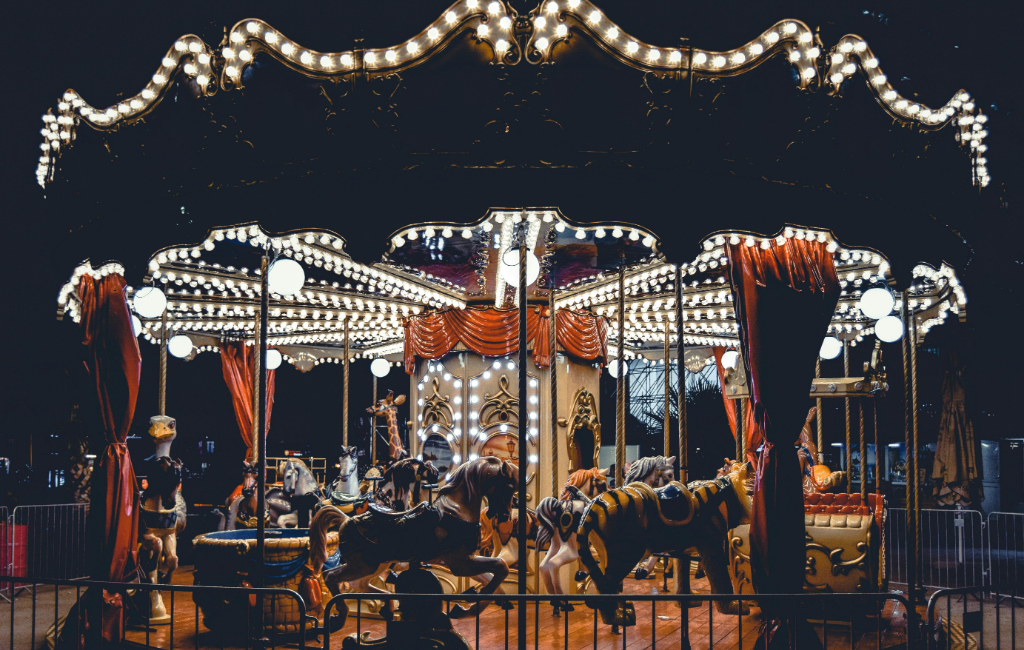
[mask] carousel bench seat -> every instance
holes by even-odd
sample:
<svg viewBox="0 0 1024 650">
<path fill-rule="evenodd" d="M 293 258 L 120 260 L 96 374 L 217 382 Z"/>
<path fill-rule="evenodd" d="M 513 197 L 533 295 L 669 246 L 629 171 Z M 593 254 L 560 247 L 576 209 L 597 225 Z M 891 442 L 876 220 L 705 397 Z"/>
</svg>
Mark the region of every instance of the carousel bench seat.
<svg viewBox="0 0 1024 650">
<path fill-rule="evenodd" d="M 811 592 L 856 593 L 877 592 L 887 587 L 884 572 L 884 546 L 881 539 L 886 509 L 884 496 L 869 494 L 867 504 L 863 503 L 859 494 L 804 494 L 804 515 L 807 561 L 804 579 L 804 590 Z M 728 531 L 730 567 L 734 590 L 738 593 L 753 593 L 750 562 L 749 525 L 744 524 Z"/>
</svg>

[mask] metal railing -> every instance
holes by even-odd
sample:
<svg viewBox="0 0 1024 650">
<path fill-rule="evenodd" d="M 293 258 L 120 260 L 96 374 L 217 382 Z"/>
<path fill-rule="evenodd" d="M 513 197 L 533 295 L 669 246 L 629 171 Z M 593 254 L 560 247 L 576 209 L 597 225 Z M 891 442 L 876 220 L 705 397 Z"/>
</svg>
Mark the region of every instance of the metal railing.
<svg viewBox="0 0 1024 650">
<path fill-rule="evenodd" d="M 919 580 L 924 587 L 931 589 L 983 586 L 986 582 L 986 526 L 982 513 L 974 510 L 943 510 L 921 509 L 921 566 Z M 908 563 L 907 544 L 908 519 L 906 508 L 889 508 L 887 515 L 885 538 L 888 575 L 891 583 L 906 584 Z"/>
<path fill-rule="evenodd" d="M 81 580 L 34 580 L 30 578 L 0 576 L 0 583 L 25 583 L 24 589 L 33 595 L 31 599 L 19 598 L 10 600 L 8 622 L 0 618 L 0 623 L 9 623 L 8 650 L 36 650 L 42 637 L 53 645 L 61 635 L 74 630 L 75 637 L 84 640 L 86 648 L 117 647 L 119 639 L 101 638 L 102 626 L 98 624 L 105 611 L 109 618 L 112 606 L 103 604 L 118 596 L 125 607 L 123 616 L 119 616 L 119 627 L 107 628 L 107 634 L 119 633 L 121 638 L 136 645 L 163 649 L 213 647 L 275 648 L 281 646 L 305 648 L 307 635 L 278 633 L 274 625 L 265 630 L 258 620 L 258 603 L 264 599 L 270 603 L 268 614 L 271 620 L 278 620 L 276 608 L 290 606 L 298 611 L 303 630 L 317 631 L 316 619 L 307 615 L 302 598 L 292 590 L 272 588 L 228 587 L 185 585 L 156 585 L 148 583 L 124 583 Z M 233 611 L 239 617 L 225 621 L 226 625 L 215 632 L 203 627 L 197 596 L 252 604 Z M 138 614 L 137 599 L 147 599 L 152 591 L 163 591 L 170 623 L 154 627 Z M 38 587 L 45 586 L 55 587 L 45 592 Z M 106 594 L 104 598 L 94 597 L 102 591 Z"/>
<path fill-rule="evenodd" d="M 255 647 L 313 647 L 329 650 L 340 635 L 368 641 L 385 636 L 400 647 L 416 647 L 416 639 L 460 634 L 474 650 L 521 647 L 549 650 L 589 647 L 655 648 L 754 648 L 761 620 L 757 614 L 721 613 L 716 604 L 768 602 L 779 611 L 797 612 L 808 621 L 808 633 L 817 635 L 825 648 L 859 650 L 901 647 L 909 649 L 914 640 L 912 629 L 902 622 L 908 612 L 906 600 L 899 594 L 694 595 L 585 595 L 554 598 L 550 595 L 408 594 L 389 595 L 406 619 L 396 623 L 364 618 L 362 601 L 380 600 L 381 594 L 341 594 L 325 604 L 325 625 L 307 613 L 300 595 L 288 589 L 141 584 L 0 577 L 0 582 L 27 582 L 32 597 L 12 600 L 9 610 L 8 650 L 34 649 L 43 636 L 54 639 L 63 634 L 98 635 L 84 640 L 90 648 L 111 642 L 98 636 L 101 626 L 94 623 L 83 629 L 83 620 L 98 621 L 105 600 L 95 596 L 102 590 L 128 604 L 119 622 L 121 639 L 146 648 Z M 300 614 L 294 633 L 284 634 L 261 626 L 259 600 L 278 601 Z M 132 603 L 157 589 L 164 593 L 171 624 L 154 627 L 137 615 Z M 635 608 L 636 626 L 615 628 L 601 622 L 596 607 L 629 600 Z M 208 631 L 199 601 L 243 602 L 243 606 L 217 622 L 218 631 Z M 440 615 L 474 603 L 492 603 L 486 610 L 456 621 Z M 344 628 L 336 615 L 346 602 L 356 604 Z M 518 622 L 519 607 L 527 614 L 526 635 L 520 641 Z M 118 626 L 107 627 L 108 634 L 118 633 Z M 56 588 L 44 591 L 38 588 L 45 584 Z M 413 643 L 400 645 L 405 636 Z"/>
<path fill-rule="evenodd" d="M 1024 514 L 1003 512 L 994 512 L 989 514 L 987 522 L 987 532 L 988 544 L 987 551 L 988 573 L 988 583 L 997 594 L 1001 593 L 998 589 L 1011 585 L 1019 585 L 1024 583 Z"/>
<path fill-rule="evenodd" d="M 972 650 L 1003 649 L 1016 650 L 1020 633 L 1016 609 L 1024 609 L 1024 601 L 1018 594 L 1020 586 L 1015 583 L 1008 585 L 1000 585 L 992 590 L 1005 592 L 1005 596 L 986 594 L 987 589 L 976 587 L 941 589 L 932 594 L 927 604 L 927 621 L 926 630 L 929 650 Z"/>
<path fill-rule="evenodd" d="M 40 579 L 72 579 L 87 577 L 85 553 L 86 525 L 89 504 L 59 504 L 55 505 L 21 506 L 15 507 L 7 521 L 7 563 L 2 572 L 7 575 L 22 575 Z M 19 586 L 11 586 L 16 592 Z"/>
</svg>

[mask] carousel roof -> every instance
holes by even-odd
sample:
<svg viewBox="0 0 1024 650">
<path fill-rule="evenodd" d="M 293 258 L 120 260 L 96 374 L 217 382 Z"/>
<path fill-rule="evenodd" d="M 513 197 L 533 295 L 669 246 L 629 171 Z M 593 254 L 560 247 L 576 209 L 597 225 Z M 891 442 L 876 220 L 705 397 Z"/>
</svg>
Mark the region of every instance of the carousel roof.
<svg viewBox="0 0 1024 650">
<path fill-rule="evenodd" d="M 395 232 L 383 260 L 366 266 L 350 258 L 343 237 L 324 229 L 271 233 L 254 223 L 212 229 L 201 242 L 162 248 L 150 257 L 143 283 L 162 287 L 167 298 L 167 327 L 171 332 L 187 336 L 193 344 L 187 358 L 204 351 L 216 351 L 222 340 L 253 342 L 260 299 L 260 260 L 265 248 L 273 257 L 294 259 L 306 270 L 303 288 L 292 296 L 270 295 L 268 342 L 300 370 L 342 359 L 346 330 L 353 357 L 399 359 L 404 345 L 404 320 L 433 310 L 460 309 L 477 306 L 512 308 L 517 294 L 503 283 L 497 261 L 513 242 L 513 228 L 525 233 L 527 246 L 541 261 L 541 271 L 527 299 L 546 301 L 554 289 L 556 307 L 610 317 L 610 339 L 616 348 L 624 337 L 626 358 L 663 359 L 666 331 L 673 350 L 678 344 L 675 279 L 677 266 L 664 260 L 657 235 L 627 223 L 572 223 L 556 208 L 494 208 L 472 225 L 440 222 L 407 226 Z M 842 292 L 828 333 L 856 344 L 874 333 L 874 321 L 862 312 L 859 299 L 868 288 L 895 284 L 885 252 L 841 244 L 830 231 L 793 225 L 773 234 L 721 230 L 701 241 L 693 261 L 683 264 L 683 329 L 686 347 L 738 346 L 738 335 L 728 270 L 727 244 L 767 247 L 790 238 L 819 240 L 834 254 Z M 908 292 L 908 307 L 922 336 L 951 313 L 966 316 L 966 295 L 952 266 L 916 265 Z M 94 269 L 87 261 L 78 267 L 58 294 L 58 317 L 79 318 L 78 278 L 125 272 L 121 265 L 112 261 Z M 161 340 L 162 318 L 140 318 L 141 336 L 154 344 Z M 625 276 L 625 337 L 618 335 L 616 319 L 620 268 Z"/>
<path fill-rule="evenodd" d="M 898 122 L 926 132 L 951 126 L 957 142 L 972 154 L 971 177 L 973 184 L 986 186 L 990 181 L 985 159 L 986 117 L 962 88 L 941 105 L 930 106 L 898 91 L 864 38 L 847 33 L 828 49 L 815 31 L 799 19 L 780 20 L 747 42 L 722 50 L 649 43 L 629 34 L 590 0 L 552 0 L 539 3 L 535 9 L 520 15 L 506 0 L 459 0 L 413 36 L 387 46 L 326 51 L 305 47 L 263 20 L 252 18 L 236 22 L 220 45 L 211 45 L 195 34 L 186 34 L 175 40 L 141 90 L 106 107 L 92 105 L 70 88 L 43 117 L 41 154 L 35 171 L 41 186 L 53 181 L 59 156 L 75 141 L 77 128 L 83 124 L 98 131 L 111 131 L 142 120 L 159 106 L 180 79 L 200 98 L 242 88 L 258 57 L 269 57 L 288 69 L 312 79 L 336 82 L 362 78 L 369 80 L 393 77 L 440 54 L 465 34 L 478 51 L 478 61 L 509 66 L 560 62 L 568 58 L 574 38 L 585 39 L 620 63 L 642 72 L 675 79 L 684 73 L 695 78 L 716 79 L 744 74 L 779 56 L 789 63 L 801 89 L 822 90 L 838 97 L 849 80 L 858 77 L 881 109 Z"/>
</svg>

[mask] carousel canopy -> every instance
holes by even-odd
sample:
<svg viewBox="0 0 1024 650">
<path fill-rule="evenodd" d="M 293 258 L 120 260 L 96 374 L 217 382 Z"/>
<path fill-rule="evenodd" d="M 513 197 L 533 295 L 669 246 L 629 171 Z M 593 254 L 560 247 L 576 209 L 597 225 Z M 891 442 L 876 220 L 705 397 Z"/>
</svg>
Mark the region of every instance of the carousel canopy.
<svg viewBox="0 0 1024 650">
<path fill-rule="evenodd" d="M 349 257 L 344 238 L 326 229 L 271 233 L 254 223 L 212 229 L 200 242 L 163 247 L 149 257 L 142 285 L 160 287 L 165 297 L 168 336 L 186 336 L 190 342 L 178 356 L 190 358 L 205 350 L 217 350 L 222 340 L 254 342 L 261 289 L 260 261 L 265 249 L 272 258 L 295 260 L 303 269 L 301 288 L 289 295 L 270 293 L 268 343 L 301 370 L 343 359 L 347 332 L 352 357 L 401 359 L 407 338 L 422 330 L 408 327 L 410 321 L 429 313 L 482 308 L 501 311 L 516 306 L 515 273 L 508 275 L 500 261 L 510 249 L 517 264 L 520 240 L 538 260 L 535 280 L 528 288 L 528 301 L 546 304 L 554 290 L 556 308 L 608 318 L 608 328 L 594 331 L 604 342 L 589 342 L 590 353 L 574 352 L 583 359 L 604 359 L 606 345 L 623 345 L 627 358 L 663 359 L 666 334 L 671 349 L 677 348 L 676 266 L 659 251 L 659 236 L 631 224 L 570 222 L 556 207 L 490 209 L 483 219 L 471 223 L 441 222 L 412 224 L 395 232 L 381 261 L 366 266 Z M 828 231 L 790 225 L 774 235 L 722 230 L 694 246 L 701 252 L 681 266 L 684 344 L 688 347 L 737 346 L 739 338 L 728 271 L 727 244 L 767 247 L 791 238 L 823 241 L 833 255 L 843 290 L 828 333 L 855 344 L 874 334 L 875 322 L 902 306 L 897 295 L 881 314 L 863 305 L 864 293 L 875 287 L 891 292 L 891 265 L 883 251 L 843 245 Z M 907 304 L 922 335 L 953 313 L 965 319 L 967 297 L 952 266 L 915 266 Z M 77 268 L 58 294 L 58 317 L 79 318 L 78 277 L 124 271 L 116 261 L 94 268 L 87 262 Z M 142 336 L 154 344 L 161 341 L 163 310 L 152 313 L 133 303 Z M 625 330 L 620 336 L 615 317 L 619 299 L 620 270 L 625 288 Z M 140 293 L 130 289 L 135 304 Z"/>
</svg>

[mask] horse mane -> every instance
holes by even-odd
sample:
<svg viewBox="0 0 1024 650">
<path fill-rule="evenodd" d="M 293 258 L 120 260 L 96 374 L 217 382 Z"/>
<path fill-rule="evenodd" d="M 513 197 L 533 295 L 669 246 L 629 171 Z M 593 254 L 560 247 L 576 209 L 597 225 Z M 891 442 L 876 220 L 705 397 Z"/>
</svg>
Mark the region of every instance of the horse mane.
<svg viewBox="0 0 1024 650">
<path fill-rule="evenodd" d="M 671 466 L 667 457 L 659 455 L 657 456 L 643 457 L 632 464 L 625 475 L 623 484 L 627 485 L 633 482 L 641 482 L 658 469 Z"/>
<path fill-rule="evenodd" d="M 576 470 L 567 479 L 563 487 L 559 500 L 570 500 L 573 498 L 568 489 L 569 487 L 576 488 L 578 492 L 582 486 L 589 480 L 605 479 L 599 468 Z"/>
<path fill-rule="evenodd" d="M 501 468 L 502 461 L 495 457 L 487 456 L 461 465 L 453 471 L 443 487 L 437 493 L 438 497 L 447 497 L 462 488 L 466 490 L 467 497 L 466 502 L 471 503 L 482 502 L 482 495 L 479 491 L 483 484 L 483 475 L 488 472 L 493 473 Z"/>
</svg>

